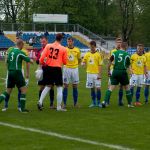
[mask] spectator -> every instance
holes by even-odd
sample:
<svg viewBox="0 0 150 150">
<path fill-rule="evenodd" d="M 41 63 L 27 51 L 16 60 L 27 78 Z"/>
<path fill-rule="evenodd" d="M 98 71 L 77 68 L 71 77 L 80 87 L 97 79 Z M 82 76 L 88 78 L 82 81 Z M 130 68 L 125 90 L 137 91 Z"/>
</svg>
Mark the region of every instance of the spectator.
<svg viewBox="0 0 150 150">
<path fill-rule="evenodd" d="M 48 31 L 46 30 L 44 34 L 45 37 L 48 37 L 49 35 Z"/>
</svg>

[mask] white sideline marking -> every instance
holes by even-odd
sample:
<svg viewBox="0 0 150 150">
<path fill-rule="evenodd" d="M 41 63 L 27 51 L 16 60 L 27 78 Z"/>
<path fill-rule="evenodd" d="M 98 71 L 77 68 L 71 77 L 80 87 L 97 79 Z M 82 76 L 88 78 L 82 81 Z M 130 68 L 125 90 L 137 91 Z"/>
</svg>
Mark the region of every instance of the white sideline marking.
<svg viewBox="0 0 150 150">
<path fill-rule="evenodd" d="M 59 134 L 54 132 L 48 131 L 44 131 L 39 129 L 31 128 L 26 127 L 13 124 L 6 123 L 4 122 L 0 122 L 0 125 L 3 126 L 9 127 L 22 130 L 27 131 L 38 133 L 51 136 L 56 137 L 61 139 L 72 140 L 70 141 L 75 141 L 79 142 L 93 145 L 102 146 L 113 149 L 120 150 L 135 150 L 130 148 L 129 148 L 118 145 L 108 144 L 94 141 L 86 139 L 83 139 L 79 137 L 73 137 L 61 134 Z"/>
</svg>

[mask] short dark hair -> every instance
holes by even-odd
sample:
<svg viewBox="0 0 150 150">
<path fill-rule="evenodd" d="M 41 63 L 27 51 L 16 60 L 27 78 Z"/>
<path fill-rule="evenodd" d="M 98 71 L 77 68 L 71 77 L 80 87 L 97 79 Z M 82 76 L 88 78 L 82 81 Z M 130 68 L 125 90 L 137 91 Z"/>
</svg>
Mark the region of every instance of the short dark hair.
<svg viewBox="0 0 150 150">
<path fill-rule="evenodd" d="M 63 35 L 61 33 L 57 33 L 59 34 L 56 34 L 56 41 L 60 41 L 59 42 L 63 39 Z"/>
<path fill-rule="evenodd" d="M 139 44 L 136 46 L 143 47 L 144 47 L 144 44 Z"/>
<path fill-rule="evenodd" d="M 126 50 L 128 45 L 128 43 L 126 42 L 122 42 L 121 44 L 121 48 L 124 50 Z"/>
<path fill-rule="evenodd" d="M 71 40 L 74 41 L 73 37 L 68 37 L 67 40 Z"/>
<path fill-rule="evenodd" d="M 90 42 L 91 47 L 92 45 L 96 47 L 96 42 L 94 40 Z"/>
<path fill-rule="evenodd" d="M 18 41 L 16 43 L 17 47 L 18 46 L 24 43 L 22 39 L 18 39 Z"/>
<path fill-rule="evenodd" d="M 122 41 L 122 38 L 118 37 L 117 39 L 116 37 L 116 41 Z"/>
</svg>

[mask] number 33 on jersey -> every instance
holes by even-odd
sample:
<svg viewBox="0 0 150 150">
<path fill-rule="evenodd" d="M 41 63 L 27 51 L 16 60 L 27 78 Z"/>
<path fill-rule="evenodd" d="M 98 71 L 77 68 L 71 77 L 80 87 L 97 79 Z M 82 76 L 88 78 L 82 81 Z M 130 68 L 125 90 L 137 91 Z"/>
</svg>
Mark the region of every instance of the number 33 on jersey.
<svg viewBox="0 0 150 150">
<path fill-rule="evenodd" d="M 42 53 L 42 54 L 40 58 L 40 62 L 42 65 L 45 64 L 52 67 L 62 67 L 63 63 L 65 65 L 67 62 L 67 52 L 66 48 L 59 43 L 57 42 L 55 42 L 51 44 L 47 44 L 45 48 Z"/>
</svg>

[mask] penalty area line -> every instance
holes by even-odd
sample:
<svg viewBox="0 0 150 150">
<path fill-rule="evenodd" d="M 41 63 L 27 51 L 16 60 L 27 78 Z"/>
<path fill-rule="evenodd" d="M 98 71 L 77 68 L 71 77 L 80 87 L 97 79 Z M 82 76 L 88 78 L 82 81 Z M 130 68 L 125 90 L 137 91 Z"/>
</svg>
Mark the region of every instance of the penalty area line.
<svg viewBox="0 0 150 150">
<path fill-rule="evenodd" d="M 50 136 L 59 138 L 60 139 L 68 140 L 72 141 L 81 142 L 79 143 L 84 143 L 92 145 L 101 146 L 113 149 L 120 150 L 136 150 L 134 149 L 129 148 L 119 145 L 109 144 L 95 141 L 81 138 L 79 137 L 68 136 L 63 134 L 56 133 L 54 132 L 41 130 L 39 129 L 26 127 L 18 125 L 8 123 L 2 122 L 0 122 L 0 126 L 10 127 L 11 128 L 18 129 L 31 132 L 37 133 Z"/>
</svg>

